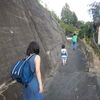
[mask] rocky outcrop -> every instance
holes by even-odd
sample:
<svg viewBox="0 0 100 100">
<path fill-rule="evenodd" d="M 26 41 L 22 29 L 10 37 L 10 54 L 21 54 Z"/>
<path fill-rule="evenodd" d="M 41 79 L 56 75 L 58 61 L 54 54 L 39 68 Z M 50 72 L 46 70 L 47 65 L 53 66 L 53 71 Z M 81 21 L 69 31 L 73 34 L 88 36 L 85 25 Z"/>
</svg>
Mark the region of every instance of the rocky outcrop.
<svg viewBox="0 0 100 100">
<path fill-rule="evenodd" d="M 11 67 L 12 64 L 16 61 L 24 57 L 25 55 L 26 49 L 29 43 L 34 40 L 38 42 L 40 46 L 41 50 L 41 53 L 40 53 L 42 60 L 42 67 L 43 77 L 44 81 L 45 79 L 52 68 L 56 67 L 59 65 L 60 57 L 60 48 L 62 43 L 64 43 L 65 37 L 64 39 L 64 35 L 60 27 L 53 17 L 49 15 L 47 11 L 39 4 L 37 0 L 1 0 L 0 3 L 0 59 L 0 85 L 0 100 L 4 99 L 5 100 L 21 100 L 21 95 L 20 88 L 19 84 L 10 85 L 12 84 L 8 83 L 9 87 L 7 86 L 7 82 L 9 82 L 9 74 Z"/>
</svg>

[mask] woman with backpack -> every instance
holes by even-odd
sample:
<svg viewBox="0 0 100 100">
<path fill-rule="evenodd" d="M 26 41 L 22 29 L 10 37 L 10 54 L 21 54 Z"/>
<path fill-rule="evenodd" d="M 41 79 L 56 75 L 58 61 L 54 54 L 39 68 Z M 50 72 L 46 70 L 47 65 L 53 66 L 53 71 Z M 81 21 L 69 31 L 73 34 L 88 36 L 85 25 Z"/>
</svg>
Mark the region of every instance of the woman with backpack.
<svg viewBox="0 0 100 100">
<path fill-rule="evenodd" d="M 39 55 L 39 45 L 35 42 L 34 41 L 30 43 L 27 49 L 26 53 L 26 57 L 28 57 L 32 55 L 33 55 L 29 60 L 30 67 L 32 72 L 33 72 L 33 77 L 31 81 L 29 82 L 27 86 L 24 86 L 23 97 L 24 100 L 44 100 L 43 89 L 43 85 L 41 75 L 40 65 L 41 59 Z"/>
</svg>

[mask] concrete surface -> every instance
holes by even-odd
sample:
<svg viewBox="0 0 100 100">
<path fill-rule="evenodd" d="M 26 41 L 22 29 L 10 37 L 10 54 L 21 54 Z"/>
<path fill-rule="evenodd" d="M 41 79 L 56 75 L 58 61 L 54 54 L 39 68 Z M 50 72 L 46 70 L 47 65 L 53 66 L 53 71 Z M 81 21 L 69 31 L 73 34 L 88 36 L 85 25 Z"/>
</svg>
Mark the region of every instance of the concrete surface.
<svg viewBox="0 0 100 100">
<path fill-rule="evenodd" d="M 81 49 L 75 50 L 75 51 L 70 47 L 68 47 L 69 58 L 66 65 L 64 66 L 61 65 L 58 69 L 57 73 L 53 76 L 55 77 L 50 78 L 50 79 L 47 84 L 46 87 L 46 91 L 45 96 L 46 94 L 46 100 L 100 100 L 100 89 L 99 91 L 100 77 L 99 80 L 99 84 L 96 76 L 96 75 L 92 73 L 86 72 L 87 66 L 88 68 L 87 62 L 85 58 L 83 53 L 82 53 Z"/>
</svg>

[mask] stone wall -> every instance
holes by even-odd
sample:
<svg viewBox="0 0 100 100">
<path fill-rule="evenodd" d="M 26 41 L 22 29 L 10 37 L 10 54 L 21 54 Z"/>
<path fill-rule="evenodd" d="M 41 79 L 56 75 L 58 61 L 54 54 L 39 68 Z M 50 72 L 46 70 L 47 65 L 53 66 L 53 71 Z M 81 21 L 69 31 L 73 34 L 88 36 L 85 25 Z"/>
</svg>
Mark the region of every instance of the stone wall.
<svg viewBox="0 0 100 100">
<path fill-rule="evenodd" d="M 83 40 L 79 40 L 79 44 L 81 44 L 79 46 L 84 54 L 87 61 L 88 66 L 87 67 L 86 71 L 88 71 L 94 73 L 99 73 L 100 75 L 100 61 L 99 56 L 97 56 L 92 47 L 91 47 L 86 43 L 87 42 Z"/>
<path fill-rule="evenodd" d="M 58 66 L 59 65 L 60 57 L 60 52 L 61 44 L 64 43 L 65 39 L 64 35 L 59 25 L 37 1 L 38 0 L 1 0 L 0 3 L 0 59 L 0 85 L 0 100 L 4 99 L 5 100 L 21 100 L 22 96 L 22 92 L 18 92 L 20 91 L 20 85 L 18 84 L 11 85 L 14 84 L 8 81 L 10 81 L 9 72 L 10 74 L 11 65 L 18 60 L 24 57 L 25 55 L 26 50 L 29 43 L 34 40 L 38 42 L 40 46 L 41 50 L 40 54 L 42 59 L 41 68 L 42 66 L 43 80 L 44 80 L 50 72 L 51 69 Z"/>
</svg>

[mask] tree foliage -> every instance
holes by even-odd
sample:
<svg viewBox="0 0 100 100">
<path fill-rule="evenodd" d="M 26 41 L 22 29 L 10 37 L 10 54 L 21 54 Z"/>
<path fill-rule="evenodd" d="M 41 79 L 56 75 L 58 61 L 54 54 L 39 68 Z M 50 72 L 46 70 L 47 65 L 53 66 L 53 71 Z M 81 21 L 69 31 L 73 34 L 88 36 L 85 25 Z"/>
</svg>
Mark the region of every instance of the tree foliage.
<svg viewBox="0 0 100 100">
<path fill-rule="evenodd" d="M 97 28 L 100 24 L 100 2 L 94 2 L 89 5 L 90 7 L 89 11 L 93 18 L 93 29 L 92 27 L 93 32 L 92 33 L 94 37 L 93 37 L 97 43 L 98 38 L 98 34 L 97 30 L 99 30 Z"/>
<path fill-rule="evenodd" d="M 71 12 L 69 5 L 65 4 L 65 6 L 66 7 L 62 8 L 62 13 L 63 14 L 64 14 L 61 19 L 58 17 L 54 11 L 50 11 L 47 7 L 46 9 L 47 11 L 50 15 L 51 16 L 58 22 L 64 31 L 64 32 L 66 35 L 71 34 L 73 34 L 76 30 L 77 32 L 77 27 L 76 29 L 77 23 L 77 19 L 78 21 L 76 14 L 73 12 Z M 67 9 L 65 10 L 63 10 L 63 9 Z M 68 20 L 67 22 L 65 21 Z M 65 12 L 64 13 L 64 11 L 65 11 Z M 65 16 L 65 17 L 64 18 L 64 16 Z M 66 16 L 67 16 L 67 17 L 66 18 Z M 80 24 L 79 23 L 79 25 L 80 25 Z"/>
<path fill-rule="evenodd" d="M 54 11 L 51 11 L 52 18 L 53 16 L 58 23 L 59 23 L 60 19 L 59 18 Z"/>
<path fill-rule="evenodd" d="M 61 15 L 61 19 L 65 22 L 63 23 L 70 24 L 76 25 L 78 19 L 75 13 L 71 11 L 69 5 L 66 3 L 64 7 L 62 8 Z"/>
<path fill-rule="evenodd" d="M 79 37 L 82 38 L 91 38 L 93 30 L 93 23 L 92 22 L 88 22 L 86 23 L 81 25 L 79 33 Z"/>
<path fill-rule="evenodd" d="M 90 7 L 89 11 L 92 16 L 94 21 L 99 20 L 100 20 L 100 2 L 94 2 L 88 6 L 90 6 Z"/>
<path fill-rule="evenodd" d="M 76 31 L 77 31 L 77 28 L 72 25 L 68 24 L 65 24 L 62 19 L 60 22 L 61 27 L 64 29 L 64 33 L 67 34 L 65 35 L 72 34 Z"/>
</svg>

